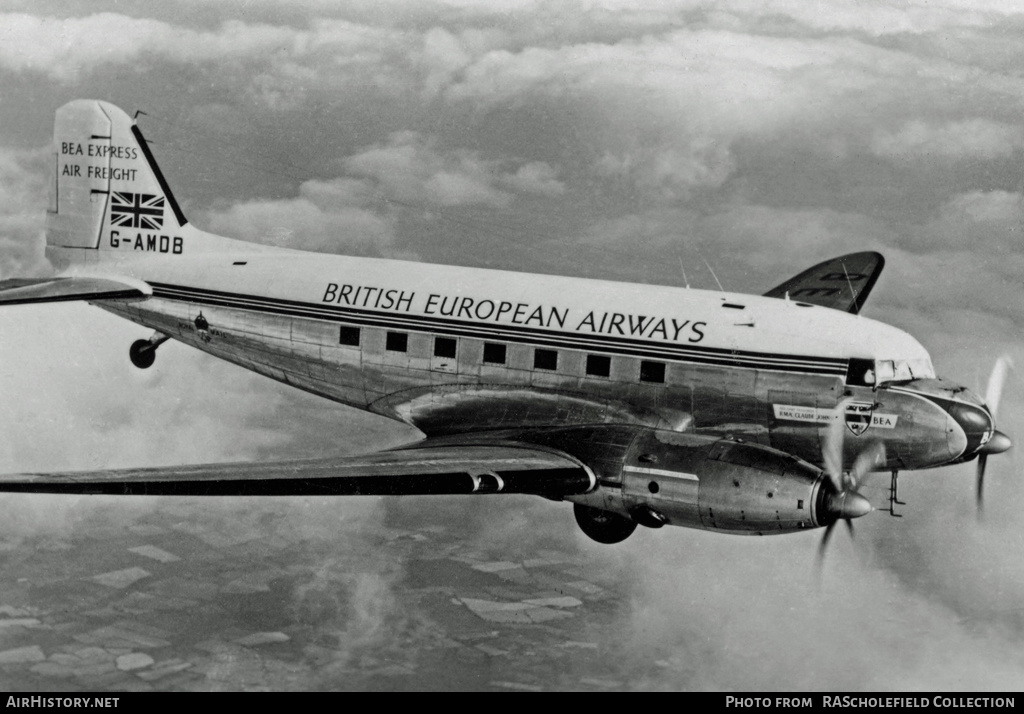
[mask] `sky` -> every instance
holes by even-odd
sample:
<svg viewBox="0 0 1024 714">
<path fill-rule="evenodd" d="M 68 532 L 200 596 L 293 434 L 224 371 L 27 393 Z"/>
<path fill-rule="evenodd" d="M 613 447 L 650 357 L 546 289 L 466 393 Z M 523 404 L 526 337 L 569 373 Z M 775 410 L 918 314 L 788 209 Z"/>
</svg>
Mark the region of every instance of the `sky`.
<svg viewBox="0 0 1024 714">
<path fill-rule="evenodd" d="M 759 294 L 823 258 L 877 249 L 888 263 L 863 313 L 909 331 L 927 347 L 940 374 L 982 393 L 996 358 L 1004 354 L 1024 367 L 1024 252 L 1019 248 L 1024 205 L 1024 10 L 1011 1 L 798 0 L 446 1 L 207 0 L 0 2 L 0 279 L 46 274 L 42 232 L 53 111 L 72 98 L 106 99 L 134 113 L 187 217 L 204 230 L 249 240 L 318 251 L 716 289 Z M 837 532 L 821 586 L 809 578 L 818 536 L 749 539 L 673 529 L 642 535 L 594 557 L 620 568 L 633 607 L 619 626 L 630 657 L 656 644 L 692 652 L 702 664 L 695 680 L 640 682 L 643 687 L 771 687 L 876 689 L 1015 689 L 1024 683 L 1024 584 L 1021 468 L 1013 451 L 990 460 L 984 519 L 973 511 L 973 464 L 903 475 L 904 520 L 875 513 L 859 522 L 856 543 Z M 153 370 L 131 368 L 126 347 L 147 332 L 87 305 L 9 307 L 0 317 L 0 472 L 148 465 L 345 452 L 410 441 L 414 431 L 304 395 L 173 343 L 163 346 Z M 80 523 L 89 500 L 37 496 L 0 502 L 7 539 Z M 1000 429 L 1021 438 L 1022 380 L 1011 371 L 999 412 Z M 569 513 L 516 504 L 539 530 Z M 560 537 L 584 538 L 558 525 Z M 483 524 L 478 537 L 498 542 Z"/>
</svg>

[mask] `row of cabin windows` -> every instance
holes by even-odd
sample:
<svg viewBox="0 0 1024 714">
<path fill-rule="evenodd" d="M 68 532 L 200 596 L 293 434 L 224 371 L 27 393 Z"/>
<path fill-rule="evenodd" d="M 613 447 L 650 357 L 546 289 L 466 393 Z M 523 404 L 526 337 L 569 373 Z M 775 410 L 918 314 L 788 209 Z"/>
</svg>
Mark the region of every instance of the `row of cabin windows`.
<svg viewBox="0 0 1024 714">
<path fill-rule="evenodd" d="M 640 381 L 652 383 L 665 383 L 665 363 L 643 360 L 640 364 Z M 611 360 L 610 356 L 590 354 L 586 360 L 586 374 L 590 376 L 609 377 L 611 372 Z M 558 351 L 552 349 L 534 348 L 534 369 L 552 371 L 556 371 L 558 367 Z M 484 342 L 483 351 L 483 363 L 496 365 L 507 364 L 507 348 L 505 344 Z M 434 357 L 455 359 L 457 355 L 457 342 L 454 338 L 434 337 Z M 408 352 L 408 333 L 388 331 L 386 335 L 385 349 L 394 352 Z M 349 346 L 360 346 L 360 327 L 340 326 L 339 344 Z"/>
</svg>

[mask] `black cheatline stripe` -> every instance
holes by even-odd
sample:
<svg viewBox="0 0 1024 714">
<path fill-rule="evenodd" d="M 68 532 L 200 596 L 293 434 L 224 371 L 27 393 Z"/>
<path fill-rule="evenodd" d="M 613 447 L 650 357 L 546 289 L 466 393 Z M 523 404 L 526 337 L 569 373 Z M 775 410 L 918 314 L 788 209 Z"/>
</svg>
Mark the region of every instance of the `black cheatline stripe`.
<svg viewBox="0 0 1024 714">
<path fill-rule="evenodd" d="M 324 307 L 284 300 L 272 300 L 264 298 L 217 297 L 197 291 L 193 292 L 171 288 L 158 290 L 157 296 L 191 300 L 201 299 L 209 303 L 235 308 L 247 307 L 290 316 L 323 319 L 384 328 L 403 328 L 419 331 L 436 332 L 438 324 L 447 333 L 479 338 L 486 336 L 513 342 L 540 343 L 556 346 L 591 349 L 616 353 L 625 353 L 662 359 L 686 359 L 696 363 L 746 367 L 761 367 L 783 371 L 821 372 L 827 374 L 844 374 L 846 370 L 845 362 L 826 359 L 817 360 L 795 359 L 774 355 L 758 358 L 710 348 L 696 349 L 678 345 L 662 345 L 624 340 L 605 336 L 589 337 L 574 335 L 570 338 L 561 338 L 541 331 L 525 329 L 519 331 L 531 333 L 528 338 L 496 328 L 489 328 L 468 324 L 451 321 L 424 319 L 417 316 L 394 316 L 366 310 L 353 310 L 340 307 Z M 615 349 L 608 350 L 608 341 L 623 344 Z M 641 351 L 631 344 L 645 348 Z M 360 312 L 368 317 L 360 317 Z"/>
<path fill-rule="evenodd" d="M 290 300 L 246 295 L 205 289 L 186 288 L 151 281 L 155 297 L 200 302 L 237 309 L 251 309 L 274 314 L 343 322 L 387 329 L 404 329 L 426 332 L 437 332 L 466 337 L 559 347 L 724 366 L 757 367 L 782 371 L 845 375 L 848 361 L 842 359 L 779 355 L 751 352 L 735 352 L 718 348 L 702 348 L 685 345 L 662 344 L 603 335 L 590 337 L 585 335 L 556 333 L 524 327 L 498 326 L 491 327 L 475 323 L 414 315 L 400 315 L 328 305 L 319 305 Z"/>
<path fill-rule="evenodd" d="M 196 289 L 184 289 L 152 282 L 156 296 L 208 303 L 238 309 L 250 308 L 272 313 L 300 317 L 312 317 L 392 329 L 399 327 L 419 331 L 437 332 L 439 326 L 447 333 L 482 339 L 482 335 L 507 341 L 557 346 L 668 359 L 683 359 L 694 362 L 730 366 L 761 367 L 783 371 L 797 371 L 840 375 L 846 372 L 846 361 L 833 358 L 807 358 L 771 355 L 764 353 L 732 353 L 727 350 L 646 343 L 605 336 L 588 337 L 574 334 L 569 338 L 560 338 L 548 332 L 526 328 L 511 328 L 517 332 L 530 333 L 526 338 L 511 332 L 470 323 L 409 315 L 403 316 L 332 306 L 328 307 L 293 301 L 240 295 L 219 291 Z M 616 343 L 617 349 L 609 350 L 609 342 Z M 642 352 L 629 346 L 636 345 L 645 348 Z"/>
<path fill-rule="evenodd" d="M 339 314 L 363 315 L 372 318 L 386 317 L 389 321 L 404 322 L 422 329 L 422 324 L 463 326 L 470 329 L 490 332 L 496 335 L 508 335 L 502 328 L 519 333 L 535 335 L 539 338 L 550 337 L 552 332 L 524 326 L 507 326 L 497 324 L 493 327 L 461 320 L 408 314 L 385 313 L 364 309 L 345 307 L 331 303 L 318 304 L 263 296 L 256 296 L 206 289 L 181 287 L 153 282 L 152 286 L 164 289 L 168 295 L 176 293 L 175 297 L 186 299 L 219 297 L 232 301 L 231 307 L 245 302 L 255 307 L 272 307 L 276 305 L 288 305 L 308 312 L 321 314 L 337 320 Z M 690 351 L 696 354 L 717 354 L 732 358 L 746 359 L 773 360 L 795 364 L 810 364 L 846 370 L 848 359 L 837 358 L 780 355 L 773 353 L 744 351 L 676 344 L 665 344 L 601 334 L 590 337 L 577 333 L 568 333 L 570 338 L 579 341 L 590 341 L 600 347 L 612 342 L 616 344 L 666 348 L 673 352 Z M 350 322 L 355 318 L 343 318 Z"/>
<path fill-rule="evenodd" d="M 640 343 L 647 348 L 641 352 L 628 344 L 609 351 L 607 341 L 597 337 L 575 336 L 570 339 L 538 331 L 525 337 L 501 329 L 475 325 L 460 328 L 457 323 L 453 326 L 445 321 L 438 321 L 445 333 L 481 339 L 488 338 L 505 341 L 566 347 L 568 343 L 577 349 L 586 348 L 591 350 L 672 359 L 683 355 L 692 360 L 713 364 L 742 365 L 748 363 L 762 366 L 766 364 L 803 369 L 810 366 L 828 369 L 827 364 L 817 364 L 779 357 L 763 359 L 758 359 L 733 356 L 729 353 L 713 353 L 669 345 L 664 346 L 648 343 Z M 437 332 L 437 324 L 425 325 L 420 321 L 390 315 L 369 317 L 346 315 L 344 308 L 327 309 L 313 306 L 306 308 L 280 307 L 260 301 L 206 297 L 204 302 L 237 309 L 251 308 L 284 315 L 319 318 L 387 329 L 410 329 L 416 331 Z M 183 299 L 192 298 L 186 292 L 179 296 Z M 172 297 L 171 293 L 165 292 L 156 296 Z M 845 374 L 845 366 L 840 364 L 839 368 Z"/>
<path fill-rule="evenodd" d="M 137 125 L 133 124 L 131 130 L 136 140 L 148 163 L 173 211 L 180 227 L 188 223 L 155 160 L 140 130 Z"/>
<path fill-rule="evenodd" d="M 204 299 L 213 302 L 216 297 L 222 298 L 217 304 L 238 308 L 243 305 L 294 315 L 314 315 L 337 321 L 358 322 L 357 316 L 364 316 L 370 320 L 387 318 L 385 326 L 403 325 L 412 329 L 422 330 L 439 325 L 460 327 L 503 339 L 512 334 L 529 334 L 539 339 L 552 339 L 552 332 L 523 326 L 498 326 L 490 327 L 476 323 L 437 317 L 383 313 L 370 310 L 338 306 L 334 304 L 318 304 L 260 296 L 254 296 L 207 289 L 186 288 L 153 282 L 154 287 L 163 288 L 167 296 L 187 300 Z M 845 374 L 848 361 L 842 358 L 833 358 L 783 355 L 768 353 L 650 342 L 601 334 L 590 337 L 577 333 L 569 333 L 568 339 L 604 348 L 610 343 L 621 345 L 661 349 L 670 354 L 687 353 L 699 356 L 718 355 L 731 360 L 752 360 L 797 365 L 809 365 L 840 370 Z M 284 312 L 274 307 L 279 305 L 292 306 L 300 312 Z"/>
</svg>

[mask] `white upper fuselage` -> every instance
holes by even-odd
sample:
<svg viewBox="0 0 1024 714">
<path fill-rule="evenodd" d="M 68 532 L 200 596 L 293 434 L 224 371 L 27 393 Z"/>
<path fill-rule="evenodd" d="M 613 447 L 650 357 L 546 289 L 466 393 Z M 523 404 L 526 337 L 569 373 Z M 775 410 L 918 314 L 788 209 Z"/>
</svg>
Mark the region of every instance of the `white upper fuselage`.
<svg viewBox="0 0 1024 714">
<path fill-rule="evenodd" d="M 829 360 L 868 359 L 928 360 L 928 354 L 918 341 L 902 330 L 867 318 L 794 301 L 724 292 L 390 260 L 333 255 L 262 247 L 212 236 L 187 226 L 183 255 L 157 257 L 133 251 L 105 253 L 100 261 L 79 268 L 83 273 L 127 275 L 152 283 L 162 283 L 336 308 L 355 312 L 468 323 L 484 328 L 572 335 L 593 344 L 603 339 L 643 343 L 651 348 L 684 348 L 688 354 L 731 352 L 739 354 L 817 357 Z M 188 248 L 201 242 L 206 250 L 192 252 Z"/>
</svg>

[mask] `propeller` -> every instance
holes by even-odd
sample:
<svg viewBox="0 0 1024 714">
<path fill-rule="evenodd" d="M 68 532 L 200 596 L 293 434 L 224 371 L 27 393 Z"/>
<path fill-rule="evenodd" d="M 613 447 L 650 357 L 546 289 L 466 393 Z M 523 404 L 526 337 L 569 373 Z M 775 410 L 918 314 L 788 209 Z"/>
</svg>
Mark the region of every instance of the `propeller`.
<svg viewBox="0 0 1024 714">
<path fill-rule="evenodd" d="M 978 515 L 982 513 L 983 501 L 984 479 L 987 462 L 987 456 L 991 453 L 1001 453 L 1010 448 L 1011 442 L 1006 435 L 993 429 L 992 437 L 980 448 L 977 464 L 976 491 L 976 503 Z M 998 407 L 1009 369 L 1013 367 L 1012 361 L 1008 356 L 1004 355 L 997 358 L 989 378 L 985 394 L 985 402 L 991 415 L 994 424 Z"/>
<path fill-rule="evenodd" d="M 854 533 L 852 519 L 865 515 L 874 509 L 870 503 L 857 489 L 863 486 L 869 473 L 879 464 L 885 461 L 885 450 L 883 442 L 868 442 L 857 455 L 849 472 L 844 472 L 843 461 L 846 428 L 845 411 L 850 399 L 840 401 L 836 408 L 837 415 L 823 432 L 822 450 L 825 467 L 824 471 L 828 478 L 828 489 L 821 500 L 822 516 L 828 521 L 819 545 L 817 563 L 820 570 L 826 550 L 836 524 L 841 521 L 845 522 L 852 539 Z"/>
</svg>

